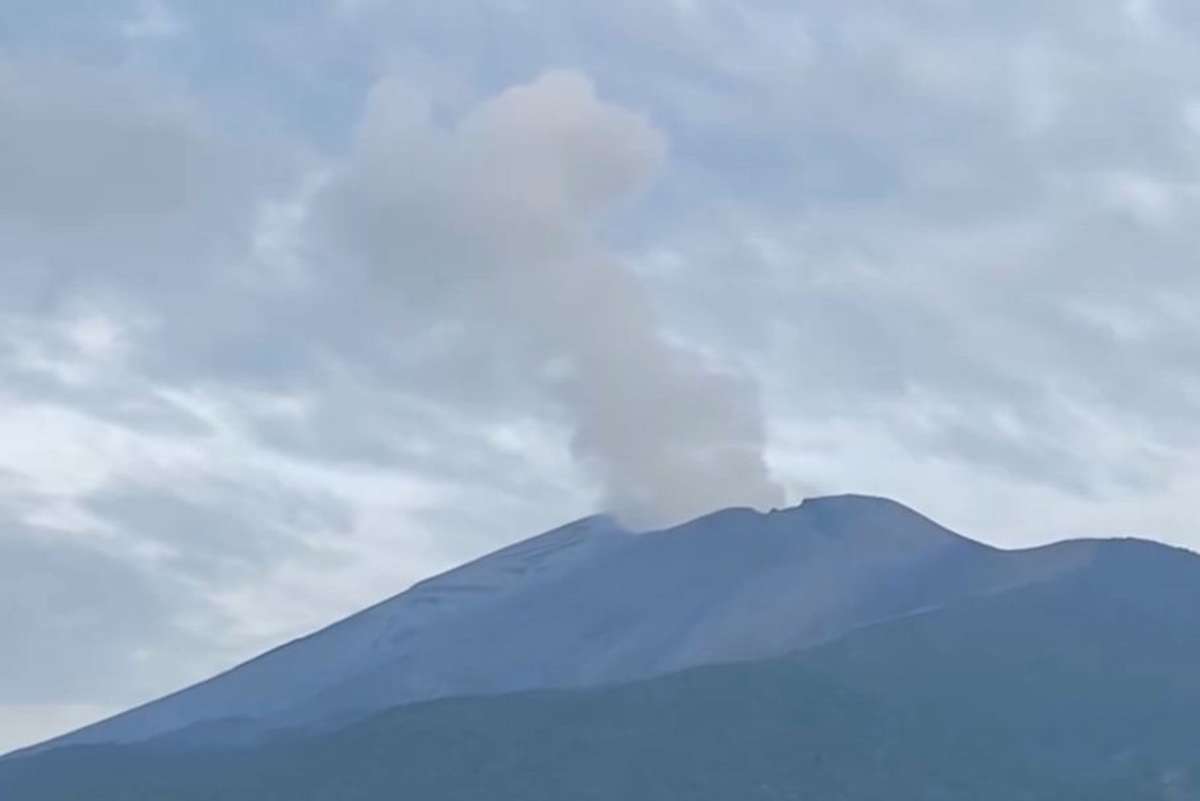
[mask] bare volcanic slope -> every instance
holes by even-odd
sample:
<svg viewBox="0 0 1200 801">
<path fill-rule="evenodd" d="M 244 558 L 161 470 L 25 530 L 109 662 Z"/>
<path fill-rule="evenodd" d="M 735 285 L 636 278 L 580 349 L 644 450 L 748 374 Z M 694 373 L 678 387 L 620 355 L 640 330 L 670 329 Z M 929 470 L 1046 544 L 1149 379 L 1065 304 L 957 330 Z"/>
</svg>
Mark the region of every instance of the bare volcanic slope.
<svg viewBox="0 0 1200 801">
<path fill-rule="evenodd" d="M 403 705 L 347 724 L 308 732 L 279 732 L 240 746 L 199 744 L 171 735 L 139 743 L 68 746 L 0 760 L 0 798 L 28 801 L 145 801 L 372 801 L 383 798 L 518 801 L 634 799 L 638 801 L 778 801 L 797 798 L 912 801 L 1200 801 L 1200 626 L 1200 555 L 1144 541 L 1115 540 L 1086 544 L 1086 560 L 1039 580 L 870 625 L 785 657 L 699 667 L 622 684 L 453 698 Z"/>
<path fill-rule="evenodd" d="M 603 515 L 583 519 L 509 547 L 424 582 L 384 602 L 197 685 L 38 747 L 134 742 L 169 734 L 210 743 L 244 742 L 276 729 L 326 730 L 398 705 L 441 698 L 555 688 L 584 688 L 648 678 L 687 668 L 777 657 L 837 639 L 865 626 L 943 608 L 1069 572 L 1092 558 L 1095 542 L 1074 542 L 1023 551 L 1001 551 L 961 537 L 896 502 L 862 495 L 809 499 L 797 507 L 764 513 L 742 508 L 726 509 L 665 530 L 633 534 Z"/>
</svg>

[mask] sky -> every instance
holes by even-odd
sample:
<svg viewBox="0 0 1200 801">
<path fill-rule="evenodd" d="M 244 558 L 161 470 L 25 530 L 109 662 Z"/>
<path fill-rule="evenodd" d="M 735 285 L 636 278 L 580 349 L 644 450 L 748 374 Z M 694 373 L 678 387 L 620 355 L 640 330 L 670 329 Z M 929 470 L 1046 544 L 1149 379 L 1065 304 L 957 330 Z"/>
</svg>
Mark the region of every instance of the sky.
<svg viewBox="0 0 1200 801">
<path fill-rule="evenodd" d="M 602 509 L 645 529 L 729 505 L 780 506 L 839 491 L 888 495 L 969 536 L 1009 548 L 1080 536 L 1142 536 L 1200 549 L 1193 512 L 1200 484 L 1200 8 L 1182 0 L 750 2 L 718 0 L 523 2 L 59 2 L 8 1 L 0 9 L 0 666 L 0 752 L 50 736 L 191 683 L 492 549 Z"/>
</svg>

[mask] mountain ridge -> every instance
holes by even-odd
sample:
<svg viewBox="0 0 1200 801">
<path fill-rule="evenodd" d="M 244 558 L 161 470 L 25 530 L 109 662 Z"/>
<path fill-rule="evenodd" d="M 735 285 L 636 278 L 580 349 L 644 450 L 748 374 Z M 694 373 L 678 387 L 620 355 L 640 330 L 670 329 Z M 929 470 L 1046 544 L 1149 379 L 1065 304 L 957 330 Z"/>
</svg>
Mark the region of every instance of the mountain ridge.
<svg viewBox="0 0 1200 801">
<path fill-rule="evenodd" d="M 1129 538 L 1086 542 L 1093 558 L 1042 580 L 856 630 L 832 642 L 774 659 L 702 666 L 622 684 L 440 699 L 398 706 L 325 732 L 298 732 L 238 746 L 155 741 L 142 744 L 73 746 L 0 763 L 0 794 L 28 801 L 126 801 L 166 797 L 179 801 L 370 801 L 383 797 L 535 801 L 635 799 L 639 801 L 778 801 L 801 798 L 1010 801 L 1193 801 L 1200 798 L 1200 758 L 1194 748 L 1200 729 L 1200 640 L 1200 557 L 1190 551 Z"/>
<path fill-rule="evenodd" d="M 1005 551 L 963 537 L 893 500 L 871 496 L 841 495 L 810 499 L 783 510 L 723 509 L 666 529 L 633 534 L 605 515 L 590 516 L 511 545 L 420 582 L 401 593 L 199 683 L 31 749 L 38 750 L 88 742 L 131 742 L 236 717 L 267 730 L 355 719 L 395 705 L 453 696 L 502 693 L 547 687 L 587 687 L 639 679 L 701 665 L 770 658 L 829 641 L 865 625 L 1061 573 L 1087 560 L 1087 544 Z"/>
</svg>

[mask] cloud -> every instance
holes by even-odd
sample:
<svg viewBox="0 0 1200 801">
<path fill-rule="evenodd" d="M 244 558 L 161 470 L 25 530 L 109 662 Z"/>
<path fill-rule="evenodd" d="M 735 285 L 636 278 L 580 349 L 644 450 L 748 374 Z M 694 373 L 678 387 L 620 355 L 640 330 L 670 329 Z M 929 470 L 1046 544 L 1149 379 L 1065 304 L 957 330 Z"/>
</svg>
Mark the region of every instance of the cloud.
<svg viewBox="0 0 1200 801">
<path fill-rule="evenodd" d="M 72 365 L 96 372 L 105 360 L 122 359 L 140 389 L 149 376 L 180 369 L 192 372 L 229 340 L 210 343 L 202 332 L 214 329 L 208 313 L 223 307 L 231 321 L 253 302 L 255 265 L 251 252 L 262 204 L 288 191 L 300 158 L 296 149 L 231 124 L 219 126 L 201 103 L 171 84 L 120 68 L 91 68 L 52 58 L 10 57 L 0 53 L 0 102 L 13 117 L 0 134 L 0 236 L 5 243 L 0 281 L 0 325 L 10 335 L 5 343 L 27 378 L 36 372 L 29 347 L 42 350 L 41 367 Z M 92 345 L 104 325 L 122 352 L 83 352 L 84 325 L 92 325 Z M 56 376 L 71 385 L 70 376 L 60 370 Z M 88 382 L 74 381 L 76 391 Z M 45 379 L 54 371 L 40 369 Z"/>
<path fill-rule="evenodd" d="M 144 236 L 151 221 L 173 237 L 224 217 L 220 233 L 231 223 L 242 230 L 251 222 L 241 202 L 226 210 L 210 205 L 215 193 L 227 193 L 225 199 L 234 201 L 238 190 L 267 173 L 256 170 L 192 100 L 149 78 L 113 69 L 90 69 L 57 59 L 0 58 L 0 97 L 12 118 L 4 128 L 1 168 L 6 176 L 0 199 L 7 227 L 17 233 L 35 227 L 54 226 L 62 235 L 106 241 L 103 228 L 115 228 L 117 235 L 128 236 L 133 229 Z"/>
<path fill-rule="evenodd" d="M 302 492 L 261 482 L 246 487 L 219 476 L 207 479 L 167 476 L 152 484 L 144 479 L 131 483 L 105 486 L 86 497 L 83 508 L 105 524 L 119 530 L 145 532 L 145 540 L 163 548 L 157 569 L 173 572 L 197 581 L 215 583 L 227 573 L 250 578 L 268 569 L 281 557 L 305 559 L 313 556 L 305 551 L 320 550 L 320 543 L 334 543 L 353 525 L 349 510 L 335 498 L 322 496 L 310 489 Z M 327 551 L 327 558 L 337 557 L 335 552 Z"/>
<path fill-rule="evenodd" d="M 158 671 L 169 673 L 180 669 L 175 662 L 195 646 L 173 624 L 173 616 L 181 611 L 165 586 L 130 561 L 60 531 L 32 529 L 6 517 L 0 537 L 0 555 L 6 570 L 0 588 L 0 630 L 6 643 L 4 681 L 0 685 L 0 704 L 121 703 L 160 687 L 151 677 Z"/>
</svg>

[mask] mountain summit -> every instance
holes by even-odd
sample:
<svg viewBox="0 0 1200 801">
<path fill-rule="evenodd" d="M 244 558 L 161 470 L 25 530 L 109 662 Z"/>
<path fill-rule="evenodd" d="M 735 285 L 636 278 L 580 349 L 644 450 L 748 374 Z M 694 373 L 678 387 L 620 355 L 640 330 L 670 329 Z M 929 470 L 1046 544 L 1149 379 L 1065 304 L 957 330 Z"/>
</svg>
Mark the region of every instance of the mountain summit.
<svg viewBox="0 0 1200 801">
<path fill-rule="evenodd" d="M 797 507 L 763 513 L 743 508 L 726 509 L 668 529 L 634 534 L 604 516 L 590 517 L 534 537 L 420 583 L 401 594 L 199 684 L 54 741 L 47 745 L 134 742 L 170 734 L 205 740 L 252 737 L 274 730 L 339 725 L 397 705 L 446 697 L 494 694 L 542 688 L 581 688 L 641 679 L 692 667 L 777 657 L 841 637 L 855 629 L 1038 581 L 1071 569 L 1089 559 L 1093 544 L 1074 543 L 1016 552 L 1001 551 L 963 538 L 898 503 L 880 498 L 845 495 L 806 500 Z"/>
</svg>

